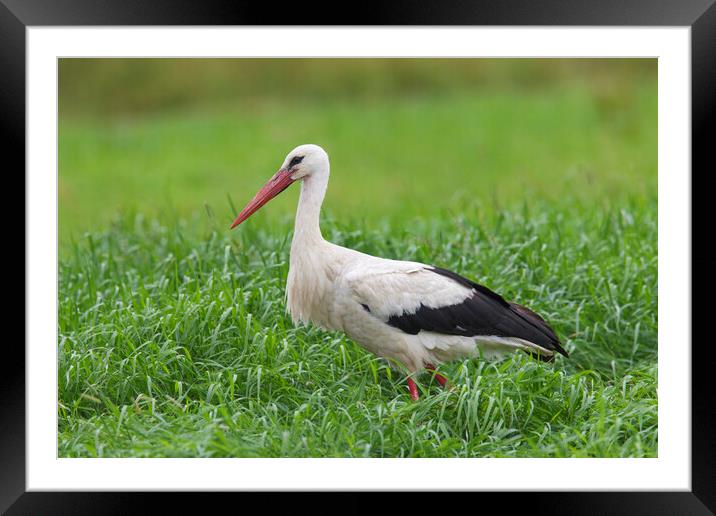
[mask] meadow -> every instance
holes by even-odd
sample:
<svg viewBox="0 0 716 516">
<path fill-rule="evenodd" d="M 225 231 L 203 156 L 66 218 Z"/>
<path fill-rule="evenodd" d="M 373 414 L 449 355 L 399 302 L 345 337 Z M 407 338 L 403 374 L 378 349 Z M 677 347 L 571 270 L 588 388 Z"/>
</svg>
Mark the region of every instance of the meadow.
<svg viewBox="0 0 716 516">
<path fill-rule="evenodd" d="M 542 73 L 539 84 L 516 88 L 525 75 L 473 89 L 478 72 L 463 73 L 459 87 L 447 88 L 439 82 L 426 90 L 397 94 L 403 83 L 394 78 L 369 95 L 329 95 L 306 88 L 301 97 L 272 94 L 261 98 L 244 91 L 235 103 L 225 99 L 209 105 L 173 104 L 151 112 L 144 96 L 116 108 L 116 95 L 61 98 L 59 181 L 58 451 L 62 457 L 647 457 L 657 456 L 657 303 L 656 74 L 641 68 L 637 74 L 600 65 L 598 77 L 618 77 L 618 81 L 593 80 L 594 68 L 568 73 Z M 410 401 L 403 373 L 362 350 L 342 334 L 293 325 L 285 311 L 284 292 L 297 187 L 288 190 L 237 230 L 227 231 L 233 216 L 275 170 L 292 147 L 307 142 L 322 144 L 331 155 L 332 175 L 321 223 L 325 239 L 383 257 L 422 261 L 456 271 L 542 313 L 553 325 L 571 356 L 545 365 L 520 354 L 495 362 L 476 359 L 442 365 L 440 371 L 454 386 L 445 392 L 426 374 L 417 379 L 423 394 L 419 402 Z M 61 73 L 61 93 L 72 85 Z"/>
</svg>

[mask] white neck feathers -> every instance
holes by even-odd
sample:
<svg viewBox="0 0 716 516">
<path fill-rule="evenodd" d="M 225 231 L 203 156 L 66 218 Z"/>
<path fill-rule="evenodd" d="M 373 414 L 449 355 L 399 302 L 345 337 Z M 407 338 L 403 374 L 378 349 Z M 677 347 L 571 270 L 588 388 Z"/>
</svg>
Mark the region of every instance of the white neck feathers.
<svg viewBox="0 0 716 516">
<path fill-rule="evenodd" d="M 290 265 L 287 284 L 287 307 L 294 321 L 306 323 L 310 321 L 325 327 L 329 326 L 328 315 L 325 311 L 326 306 L 322 301 L 328 285 L 324 244 L 319 223 L 321 206 L 326 192 L 329 174 L 327 159 L 324 166 L 313 170 L 311 174 L 303 178 L 296 216 L 294 232 L 290 255 Z"/>
<path fill-rule="evenodd" d="M 296 215 L 293 241 L 294 245 L 299 242 L 309 245 L 319 242 L 323 240 L 320 228 L 320 212 L 323 200 L 326 193 L 329 174 L 328 171 L 328 164 L 326 163 L 325 170 L 319 170 L 307 176 L 302 179 L 301 190 Z"/>
</svg>

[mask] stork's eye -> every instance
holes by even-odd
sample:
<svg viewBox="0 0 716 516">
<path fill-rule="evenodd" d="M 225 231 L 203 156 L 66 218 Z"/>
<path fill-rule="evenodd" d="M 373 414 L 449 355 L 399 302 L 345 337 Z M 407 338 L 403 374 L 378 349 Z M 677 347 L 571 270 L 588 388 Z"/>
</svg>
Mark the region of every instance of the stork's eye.
<svg viewBox="0 0 716 516">
<path fill-rule="evenodd" d="M 289 164 L 289 168 L 290 168 L 301 163 L 304 158 L 304 156 L 297 156 L 293 157 Z"/>
</svg>

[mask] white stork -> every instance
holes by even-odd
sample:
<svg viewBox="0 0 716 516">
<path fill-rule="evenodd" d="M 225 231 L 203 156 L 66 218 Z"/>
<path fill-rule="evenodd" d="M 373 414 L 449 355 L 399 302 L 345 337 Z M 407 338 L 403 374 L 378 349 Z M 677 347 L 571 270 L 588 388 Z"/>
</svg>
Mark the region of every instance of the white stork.
<svg viewBox="0 0 716 516">
<path fill-rule="evenodd" d="M 294 182 L 302 181 L 290 254 L 290 265 L 287 283 L 287 308 L 295 324 L 312 322 L 326 329 L 343 331 L 353 340 L 376 355 L 402 363 L 411 374 L 407 378 L 410 395 L 415 401 L 420 396 L 412 375 L 424 369 L 432 371 L 441 385 L 445 387 L 446 379 L 434 371 L 437 364 L 458 358 L 476 356 L 482 350 L 483 356 L 498 356 L 508 351 L 523 350 L 544 361 L 552 361 L 556 352 L 568 356 L 552 328 L 538 315 L 526 307 L 507 301 L 487 288 L 450 271 L 420 263 L 379 258 L 330 243 L 323 238 L 319 226 L 319 214 L 329 181 L 329 161 L 327 153 L 317 145 L 308 144 L 297 147 L 288 154 L 279 170 L 237 216 L 230 228 L 236 227 Z"/>
</svg>

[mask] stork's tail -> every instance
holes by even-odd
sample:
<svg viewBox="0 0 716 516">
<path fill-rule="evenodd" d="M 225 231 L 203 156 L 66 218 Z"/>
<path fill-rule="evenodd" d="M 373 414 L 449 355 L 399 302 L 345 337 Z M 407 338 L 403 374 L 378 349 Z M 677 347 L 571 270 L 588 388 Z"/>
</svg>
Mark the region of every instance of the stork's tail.
<svg viewBox="0 0 716 516">
<path fill-rule="evenodd" d="M 533 350 L 525 350 L 543 362 L 552 362 L 554 359 L 554 351 L 568 358 L 568 352 L 562 346 L 555 332 L 543 318 L 539 315 L 525 306 L 510 302 L 510 306 L 513 311 L 523 319 L 529 323 L 548 338 L 544 343 L 540 343 L 540 346 L 552 352 L 550 355 L 537 353 Z"/>
</svg>

